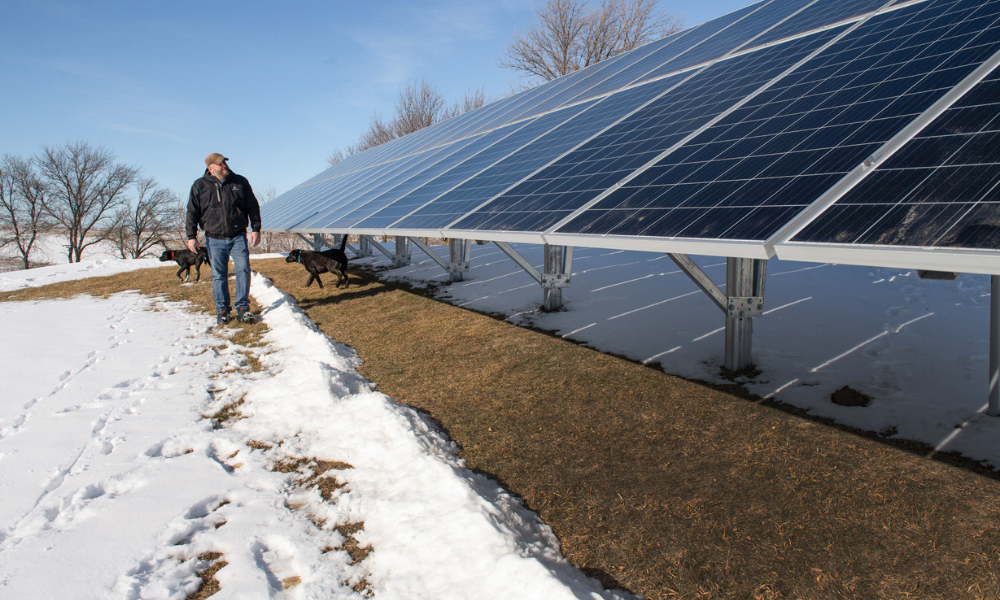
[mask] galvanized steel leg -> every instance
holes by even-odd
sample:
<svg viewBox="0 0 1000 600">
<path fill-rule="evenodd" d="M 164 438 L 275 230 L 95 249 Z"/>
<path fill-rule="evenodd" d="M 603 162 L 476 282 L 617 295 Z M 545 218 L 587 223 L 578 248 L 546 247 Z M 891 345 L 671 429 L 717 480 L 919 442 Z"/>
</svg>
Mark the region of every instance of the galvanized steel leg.
<svg viewBox="0 0 1000 600">
<path fill-rule="evenodd" d="M 373 255 L 372 245 L 371 245 L 369 236 L 359 236 L 359 257 L 369 257 Z"/>
<path fill-rule="evenodd" d="M 988 416 L 1000 417 L 1000 276 L 994 274 L 991 278 L 991 306 L 990 337 L 990 358 Z"/>
<path fill-rule="evenodd" d="M 753 317 L 762 316 L 763 292 L 767 261 L 757 259 L 737 258 L 727 258 L 727 285 L 726 290 L 728 302 L 726 324 L 725 357 L 725 369 L 729 371 L 740 371 L 752 366 L 752 343 Z"/>
<path fill-rule="evenodd" d="M 395 236 L 395 252 L 392 264 L 394 268 L 404 267 L 410 264 L 412 251 L 410 241 L 404 236 Z"/>
<path fill-rule="evenodd" d="M 465 275 L 469 271 L 471 251 L 471 240 L 449 239 L 449 273 L 451 282 L 455 282 L 464 281 Z"/>
<path fill-rule="evenodd" d="M 325 238 L 324 234 L 315 233 L 311 235 L 313 239 L 312 243 L 313 251 L 318 252 L 322 250 L 324 244 Z"/>
<path fill-rule="evenodd" d="M 542 275 L 543 301 L 543 311 L 555 311 L 563 308 L 562 288 L 568 287 L 570 282 L 572 255 L 572 247 L 545 245 L 544 249 L 544 271 Z"/>
</svg>

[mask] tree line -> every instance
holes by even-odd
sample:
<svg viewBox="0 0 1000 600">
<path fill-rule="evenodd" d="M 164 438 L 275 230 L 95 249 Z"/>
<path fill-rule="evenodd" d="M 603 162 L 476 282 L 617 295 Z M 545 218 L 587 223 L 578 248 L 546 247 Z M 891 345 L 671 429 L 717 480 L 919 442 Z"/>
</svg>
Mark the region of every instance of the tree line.
<svg viewBox="0 0 1000 600">
<path fill-rule="evenodd" d="M 28 158 L 7 154 L 0 159 L 0 248 L 14 246 L 25 270 L 32 266 L 32 252 L 44 234 L 64 234 L 67 262 L 79 262 L 85 249 L 96 244 L 110 243 L 122 258 L 139 258 L 150 255 L 155 247 L 165 245 L 167 239 L 179 237 L 183 224 L 183 206 L 181 198 L 158 185 L 154 177 L 143 176 L 139 168 L 119 162 L 112 151 L 83 142 L 73 142 L 61 147 L 45 146 L 40 152 Z"/>
</svg>

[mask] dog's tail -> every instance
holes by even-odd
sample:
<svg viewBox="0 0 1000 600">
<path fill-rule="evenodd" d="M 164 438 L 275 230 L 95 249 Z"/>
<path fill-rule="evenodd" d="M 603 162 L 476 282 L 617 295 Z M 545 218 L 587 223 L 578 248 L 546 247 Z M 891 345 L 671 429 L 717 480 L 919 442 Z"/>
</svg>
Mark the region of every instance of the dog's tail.
<svg viewBox="0 0 1000 600">
<path fill-rule="evenodd" d="M 345 233 L 343 236 L 342 241 L 340 248 L 340 251 L 343 252 L 348 242 L 348 234 Z"/>
</svg>

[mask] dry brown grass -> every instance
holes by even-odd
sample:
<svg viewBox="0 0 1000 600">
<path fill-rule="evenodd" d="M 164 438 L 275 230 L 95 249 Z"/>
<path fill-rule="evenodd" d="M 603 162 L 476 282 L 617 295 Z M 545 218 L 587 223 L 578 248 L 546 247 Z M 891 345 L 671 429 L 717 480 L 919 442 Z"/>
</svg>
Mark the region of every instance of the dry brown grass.
<svg viewBox="0 0 1000 600">
<path fill-rule="evenodd" d="M 569 559 L 610 587 L 621 586 L 651 598 L 998 598 L 1000 581 L 1000 483 L 997 478 L 933 461 L 906 451 L 737 396 L 448 305 L 357 273 L 349 290 L 305 288 L 302 268 L 276 260 L 259 262 L 254 266 L 294 297 L 314 321 L 333 338 L 357 349 L 365 362 L 362 372 L 392 397 L 431 414 L 460 446 L 471 467 L 495 477 L 554 528 Z"/>
<path fill-rule="evenodd" d="M 215 577 L 216 573 L 229 563 L 220 559 L 224 556 L 220 553 L 214 552 L 209 552 L 198 556 L 199 560 L 211 562 L 205 569 L 199 571 L 198 575 L 202 582 L 197 590 L 192 594 L 188 596 L 186 600 L 204 600 L 221 590 L 220 584 Z"/>
<path fill-rule="evenodd" d="M 461 447 L 468 465 L 497 479 L 555 529 L 567 558 L 610 587 L 621 586 L 651 598 L 814 599 L 845 598 L 910 598 L 933 599 L 1000 598 L 1000 481 L 995 473 L 943 463 L 886 443 L 811 421 L 773 406 L 688 381 L 383 284 L 362 273 L 354 274 L 349 290 L 301 288 L 306 276 L 300 266 L 269 258 L 252 264 L 297 300 L 315 322 L 334 339 L 356 348 L 365 362 L 363 371 L 382 391 L 431 415 Z M 156 294 L 178 289 L 171 269 L 138 272 L 129 279 L 80 286 L 117 291 L 129 286 Z M 180 294 L 199 292 L 211 303 L 208 286 L 181 288 Z M 41 291 L 22 291 L 13 295 L 38 297 Z"/>
</svg>

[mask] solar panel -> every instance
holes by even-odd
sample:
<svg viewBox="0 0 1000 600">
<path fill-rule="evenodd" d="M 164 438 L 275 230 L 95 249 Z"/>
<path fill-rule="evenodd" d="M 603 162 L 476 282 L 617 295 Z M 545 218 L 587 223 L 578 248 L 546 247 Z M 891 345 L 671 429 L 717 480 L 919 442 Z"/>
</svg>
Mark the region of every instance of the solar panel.
<svg viewBox="0 0 1000 600">
<path fill-rule="evenodd" d="M 409 227 L 420 221 L 424 226 L 443 227 L 494 197 L 552 161 L 552 157 L 560 155 L 593 136 L 593 131 L 600 131 L 674 84 L 670 81 L 664 80 L 652 85 L 636 87 L 608 97 L 599 102 L 595 101 L 582 105 L 587 109 L 586 113 L 551 131 L 531 145 L 513 154 L 477 177 L 433 200 L 394 225 L 398 227 Z"/>
<path fill-rule="evenodd" d="M 562 233 L 596 233 L 608 235 L 763 241 L 875 151 L 957 83 L 1000 46 L 1000 30 L 995 26 L 997 6 L 958 1 L 915 4 L 871 19 L 776 84 L 558 229 Z"/>
<path fill-rule="evenodd" d="M 884 249 L 894 252 L 903 249 L 964 249 L 978 251 L 1000 249 L 1000 74 L 993 73 L 974 86 L 964 97 L 945 111 L 883 163 L 791 238 L 791 244 L 778 245 L 779 256 L 814 253 L 816 246 L 823 247 L 823 253 L 847 262 L 877 262 Z M 973 255 L 960 267 L 964 272 L 988 270 L 997 260 L 986 255 Z M 909 259 L 927 268 L 925 252 Z M 953 269 L 958 264 L 950 257 Z M 843 254 L 838 246 L 849 251 Z"/>
<path fill-rule="evenodd" d="M 746 256 L 818 256 L 812 249 L 930 248 L 992 253 L 1000 244 L 996 198 L 1000 169 L 991 149 L 1000 138 L 999 103 L 992 100 L 1000 86 L 987 67 L 1000 49 L 1000 0 L 774 0 L 759 2 L 615 58 L 353 156 L 262 207 L 267 228 L 301 231 L 349 231 L 410 235 L 425 232 L 480 239 L 511 239 L 514 234 L 549 243 Z"/>
<path fill-rule="evenodd" d="M 485 165 L 489 168 L 490 162 L 527 144 L 537 148 L 537 138 L 590 107 L 590 105 L 579 105 L 542 116 L 535 120 L 527 123 L 501 141 L 478 152 L 461 163 L 447 169 L 428 170 L 421 176 L 402 183 L 394 189 L 392 194 L 384 194 L 374 201 L 368 202 L 338 220 L 331 221 L 331 227 L 366 227 L 359 222 L 370 216 L 374 215 L 391 203 L 397 203 L 396 212 L 406 206 L 406 202 L 397 202 L 403 189 L 410 189 L 414 197 L 419 197 L 430 189 L 436 189 L 441 186 L 454 186 L 456 173 L 465 178 L 473 177 L 478 181 L 486 179 L 481 172 L 477 174 L 474 165 Z M 419 187 L 414 188 L 411 184 L 421 182 Z"/>
<path fill-rule="evenodd" d="M 457 229 L 544 231 L 680 141 L 828 41 L 835 34 L 834 29 L 713 64 L 700 72 L 676 76 L 666 81 L 670 86 L 666 92 L 643 108 L 492 202 L 453 225 Z"/>
</svg>

